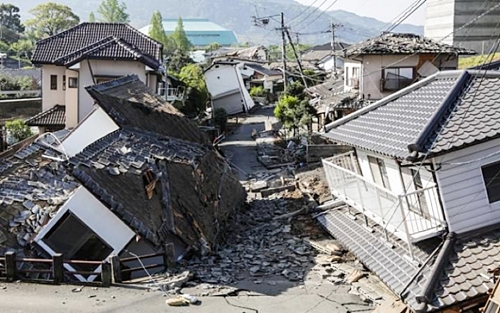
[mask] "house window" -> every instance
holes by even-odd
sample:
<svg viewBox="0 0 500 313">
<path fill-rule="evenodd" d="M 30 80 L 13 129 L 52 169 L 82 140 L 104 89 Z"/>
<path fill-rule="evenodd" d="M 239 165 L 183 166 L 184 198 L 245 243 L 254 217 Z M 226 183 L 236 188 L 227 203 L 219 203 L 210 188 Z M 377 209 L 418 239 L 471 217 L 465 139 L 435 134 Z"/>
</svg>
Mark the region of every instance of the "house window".
<svg viewBox="0 0 500 313">
<path fill-rule="evenodd" d="M 57 75 L 50 75 L 50 89 L 53 90 L 57 90 Z"/>
<path fill-rule="evenodd" d="M 416 196 L 416 201 L 414 201 L 410 204 L 410 210 L 422 216 L 429 216 L 429 212 L 424 192 L 420 192 L 415 194 Z M 414 185 L 414 187 L 416 191 L 424 189 L 424 188 L 420 174 L 420 172 L 416 170 L 412 169 L 411 169 L 410 173 L 411 173 Z"/>
<path fill-rule="evenodd" d="M 66 90 L 66 75 L 63 75 L 62 84 L 62 90 Z"/>
<path fill-rule="evenodd" d="M 495 163 L 486 165 L 481 168 L 484 182 L 486 187 L 489 203 L 493 203 L 500 200 L 500 161 Z"/>
<path fill-rule="evenodd" d="M 347 86 L 351 86 L 350 83 L 351 83 L 350 81 L 350 77 L 349 72 L 350 68 L 348 67 L 346 67 L 345 70 L 345 82 Z"/>
<path fill-rule="evenodd" d="M 499 305 L 496 303 L 490 300 L 486 307 L 484 311 L 484 313 L 498 313 L 499 311 Z"/>
<path fill-rule="evenodd" d="M 390 189 L 390 187 L 387 170 L 385 163 L 382 159 L 370 156 L 368 156 L 368 159 L 370 166 L 373 178 L 375 183 L 382 186 L 387 189 Z"/>
<path fill-rule="evenodd" d="M 359 74 L 360 68 L 358 67 L 353 67 L 352 70 L 352 75 L 351 82 L 350 86 L 351 86 L 355 89 L 359 89 L 359 79 L 360 75 Z"/>
<path fill-rule="evenodd" d="M 412 84 L 414 80 L 415 76 L 414 72 L 415 72 L 414 68 L 410 67 L 403 67 L 399 68 L 387 68 L 382 70 L 381 91 L 394 91 L 402 89 Z"/>
<path fill-rule="evenodd" d="M 78 78 L 76 77 L 69 77 L 68 82 L 69 89 L 70 88 L 77 88 L 78 86 Z"/>
<path fill-rule="evenodd" d="M 49 246 L 54 252 L 63 254 L 65 259 L 95 261 L 103 261 L 113 250 L 110 246 L 80 220 L 68 211 L 47 234 L 42 241 Z M 73 264 L 72 266 L 79 270 L 89 271 L 93 271 L 98 267 L 95 265 L 87 265 Z"/>
</svg>

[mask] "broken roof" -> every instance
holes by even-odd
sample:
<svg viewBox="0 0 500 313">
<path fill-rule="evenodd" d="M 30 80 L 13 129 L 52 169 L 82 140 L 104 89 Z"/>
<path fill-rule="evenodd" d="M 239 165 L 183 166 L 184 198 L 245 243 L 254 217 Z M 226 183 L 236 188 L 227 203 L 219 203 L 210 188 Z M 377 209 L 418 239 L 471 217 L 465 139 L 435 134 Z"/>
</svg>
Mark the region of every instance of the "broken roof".
<svg viewBox="0 0 500 313">
<path fill-rule="evenodd" d="M 55 106 L 45 111 L 41 112 L 25 121 L 27 125 L 32 126 L 56 126 L 65 127 L 65 105 L 55 105 Z"/>
<path fill-rule="evenodd" d="M 497 122 L 500 105 L 498 90 L 500 86 L 500 73 L 472 71 L 450 71 L 438 73 L 345 117 L 326 126 L 327 132 L 324 136 L 349 145 L 393 157 L 404 159 L 419 153 L 434 156 L 500 137 L 500 126 Z"/>
<path fill-rule="evenodd" d="M 157 95 L 144 84 L 140 80 L 137 75 L 132 75 L 92 86 L 86 87 L 86 89 L 99 105 L 115 122 L 120 127 L 124 129 L 148 131 L 160 135 L 172 137 L 199 143 L 208 144 L 209 140 L 205 133 L 197 127 L 195 123 L 187 118 L 174 107 L 161 97 Z"/>
<path fill-rule="evenodd" d="M 445 54 L 468 55 L 476 54 L 471 50 L 463 48 L 451 46 L 416 34 L 400 33 L 384 33 L 384 34 L 350 46 L 345 52 L 345 57 L 354 57 L 360 55 L 394 55 L 417 54 Z"/>
<path fill-rule="evenodd" d="M 281 71 L 270 69 L 261 65 L 253 63 L 244 63 L 244 66 L 253 69 L 253 70 L 262 74 L 266 76 L 278 76 L 282 75 Z"/>
<path fill-rule="evenodd" d="M 406 304 L 416 312 L 430 312 L 439 311 L 466 301 L 486 296 L 489 288 L 494 287 L 487 270 L 496 268 L 500 259 L 500 229 L 498 225 L 476 231 L 472 234 L 463 234 L 458 237 L 448 236 L 442 246 L 440 240 L 432 239 L 414 245 L 414 254 L 421 266 L 409 261 L 411 258 L 407 250 L 406 244 L 399 239 L 390 235 L 391 242 L 396 247 L 392 248 L 380 242 L 383 235 L 382 228 L 377 224 L 370 221 L 370 228 L 373 232 L 364 227 L 364 218 L 352 219 L 346 209 L 334 209 L 318 217 L 319 222 L 348 249 L 356 255 L 363 264 L 375 274 L 396 294 L 400 295 Z M 423 300 L 426 293 L 428 300 Z M 435 281 L 433 285 L 431 278 Z"/>
<path fill-rule="evenodd" d="M 51 64 L 64 65 L 71 64 L 70 60 L 77 60 L 80 58 L 111 58 L 119 60 L 140 60 L 144 62 L 148 65 L 154 65 L 155 69 L 159 66 L 162 59 L 162 44 L 143 34 L 129 25 L 121 23 L 81 23 L 81 24 L 55 35 L 37 42 L 32 59 L 33 64 Z"/>
<path fill-rule="evenodd" d="M 212 58 L 228 57 L 232 57 L 242 59 L 254 60 L 259 60 L 260 58 L 258 54 L 259 51 L 264 51 L 267 53 L 268 49 L 263 46 L 254 46 L 252 47 L 243 48 L 231 47 L 223 47 L 214 51 L 209 52 L 204 55 L 208 56 Z"/>
<path fill-rule="evenodd" d="M 42 155 L 48 155 L 54 157 L 58 156 L 53 150 L 39 141 L 38 141 L 20 150 L 11 157 L 4 159 L 0 159 L 0 255 L 3 255 L 6 250 L 11 249 L 19 250 L 25 247 L 57 211 L 79 185 L 74 178 L 68 175 L 62 163 L 55 161 Z"/>
</svg>

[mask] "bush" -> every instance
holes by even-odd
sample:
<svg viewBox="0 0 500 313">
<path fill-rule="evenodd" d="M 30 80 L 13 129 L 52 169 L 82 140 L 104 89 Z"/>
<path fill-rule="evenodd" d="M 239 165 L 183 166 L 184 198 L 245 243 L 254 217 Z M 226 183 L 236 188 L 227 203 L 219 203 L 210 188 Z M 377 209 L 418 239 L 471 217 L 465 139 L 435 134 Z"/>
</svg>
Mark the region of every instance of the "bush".
<svg viewBox="0 0 500 313">
<path fill-rule="evenodd" d="M 249 93 L 251 97 L 267 97 L 269 94 L 269 90 L 265 89 L 261 86 L 255 86 L 251 88 Z"/>
<path fill-rule="evenodd" d="M 5 122 L 5 126 L 9 134 L 18 141 L 19 141 L 23 140 L 32 136 L 32 133 L 28 125 L 25 124 L 23 120 L 17 119 L 14 120 Z"/>
<path fill-rule="evenodd" d="M 283 95 L 280 99 L 274 110 L 274 116 L 280 120 L 285 128 L 293 130 L 294 132 L 302 126 L 308 127 L 312 121 L 312 117 L 317 113 L 315 108 L 310 105 L 308 99 L 302 100 L 295 96 L 287 95 Z"/>
<path fill-rule="evenodd" d="M 214 120 L 214 124 L 219 127 L 222 132 L 224 132 L 226 131 L 227 121 L 227 113 L 225 109 L 223 108 L 217 108 L 214 112 L 213 118 Z"/>
</svg>

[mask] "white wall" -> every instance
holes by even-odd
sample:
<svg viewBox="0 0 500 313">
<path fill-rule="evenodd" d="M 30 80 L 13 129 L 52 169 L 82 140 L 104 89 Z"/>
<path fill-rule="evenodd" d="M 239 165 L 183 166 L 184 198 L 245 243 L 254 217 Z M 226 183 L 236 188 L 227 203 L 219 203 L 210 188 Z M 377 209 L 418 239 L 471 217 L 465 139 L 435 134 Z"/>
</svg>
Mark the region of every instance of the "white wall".
<svg viewBox="0 0 500 313">
<path fill-rule="evenodd" d="M 361 69 L 362 65 L 361 62 L 354 60 L 348 59 L 344 59 L 344 91 L 347 92 L 352 90 L 354 86 L 348 86 L 348 82 L 352 77 L 352 72 L 353 72 L 352 68 L 359 68 L 358 72 L 360 73 L 360 76 L 362 76 L 362 72 Z M 362 85 L 362 83 L 364 79 L 363 77 L 359 77 L 360 83 L 360 88 Z"/>
<path fill-rule="evenodd" d="M 65 138 L 62 142 L 62 148 L 60 145 L 57 149 L 65 153 L 70 157 L 72 157 L 79 153 L 89 145 L 101 138 L 119 129 L 119 128 L 109 116 L 98 106 L 95 110 L 74 129 Z"/>
<path fill-rule="evenodd" d="M 75 88 L 69 88 L 69 78 L 74 77 L 78 79 L 79 75 L 77 71 L 73 70 L 66 69 L 65 73 L 66 77 L 66 82 L 65 101 L 66 105 L 65 109 L 66 119 L 66 128 L 73 128 L 77 126 L 78 122 L 78 96 L 79 90 L 78 86 Z"/>
<path fill-rule="evenodd" d="M 85 60 L 80 63 L 79 97 L 79 102 L 78 121 L 81 121 L 92 110 L 94 101 L 84 88 L 84 87 L 89 86 L 94 84 L 91 73 L 92 72 L 94 76 L 110 76 L 119 77 L 134 74 L 138 75 L 139 79 L 146 84 L 147 84 L 146 72 L 145 65 L 138 61 L 123 61 L 101 60 L 89 60 L 91 71 L 89 68 L 88 62 Z"/>
<path fill-rule="evenodd" d="M 491 156 L 481 160 L 476 159 L 487 156 L 498 151 L 500 144 L 500 139 L 498 139 L 446 154 L 442 157 L 438 157 L 433 160 L 437 163 L 443 163 L 441 168 L 437 173 L 438 184 L 440 188 L 446 216 L 450 230 L 459 233 L 498 223 L 500 222 L 500 202 L 489 203 L 484 181 L 481 170 L 481 166 L 498 161 L 500 160 L 500 155 Z M 473 161 L 469 164 L 461 165 L 452 165 L 447 163 L 467 162 L 465 161 Z"/>
<path fill-rule="evenodd" d="M 66 202 L 38 235 L 36 236 L 35 241 L 48 253 L 52 256 L 56 253 L 47 245 L 43 242 L 43 238 L 59 220 L 63 217 L 65 213 L 69 211 L 81 220 L 88 227 L 94 232 L 113 249 L 111 255 L 118 255 L 123 248 L 134 238 L 135 233 L 105 206 L 98 200 L 84 187 L 79 187 L 71 197 Z M 75 271 L 69 264 L 64 265 L 69 271 Z M 95 279 L 95 276 L 90 276 L 89 280 Z"/>
<path fill-rule="evenodd" d="M 318 63 L 318 67 L 328 72 L 333 71 L 335 63 L 334 64 L 334 60 L 332 56 L 330 56 L 322 60 Z M 344 59 L 340 57 L 336 57 L 336 67 L 339 68 L 343 68 L 344 66 Z"/>
<path fill-rule="evenodd" d="M 357 152 L 358 160 L 362 173 L 364 177 L 372 182 L 375 182 L 374 178 L 372 174 L 368 159 L 368 156 L 370 156 L 381 159 L 383 160 L 386 167 L 388 178 L 389 180 L 390 190 L 397 194 L 403 194 L 404 189 L 402 185 L 400 176 L 399 167 L 397 163 L 394 159 L 390 158 L 370 152 L 357 149 L 356 154 Z"/>
<path fill-rule="evenodd" d="M 453 32 L 454 28 L 455 0 L 429 0 L 426 5 L 426 18 L 424 30 L 424 36 L 439 41 L 443 40 L 444 43 L 449 44 L 453 44 L 453 35 L 449 34 Z"/>
<path fill-rule="evenodd" d="M 48 65 L 42 65 L 42 111 L 45 111 L 51 108 L 56 104 L 65 105 L 65 92 L 62 87 L 63 85 L 63 76 L 66 72 L 66 68 L 62 66 Z M 57 90 L 51 90 L 51 75 L 57 75 Z"/>
<path fill-rule="evenodd" d="M 208 90 L 213 97 L 215 97 L 230 90 L 239 89 L 240 87 L 235 69 L 235 67 L 230 65 L 215 65 L 204 73 Z"/>
</svg>

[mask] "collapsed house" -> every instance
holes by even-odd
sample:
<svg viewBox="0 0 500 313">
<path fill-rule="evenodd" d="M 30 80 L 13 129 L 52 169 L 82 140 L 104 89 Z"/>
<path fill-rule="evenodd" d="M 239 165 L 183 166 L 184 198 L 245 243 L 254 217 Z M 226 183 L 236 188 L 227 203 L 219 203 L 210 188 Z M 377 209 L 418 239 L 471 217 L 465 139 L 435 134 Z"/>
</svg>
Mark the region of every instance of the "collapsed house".
<svg viewBox="0 0 500 313">
<path fill-rule="evenodd" d="M 52 255 L 63 252 L 65 259 L 102 261 L 112 255 L 143 254 L 172 251 L 172 258 L 184 257 L 188 253 L 207 254 L 217 245 L 224 232 L 224 225 L 229 216 L 244 203 L 245 193 L 228 164 L 216 152 L 203 132 L 192 122 L 184 117 L 173 107 L 154 94 L 135 76 L 129 76 L 86 88 L 98 104 L 85 120 L 61 139 L 55 134 L 46 134 L 33 144 L 0 163 L 0 215 L 0 252 L 13 249 L 26 254 Z M 92 280 L 96 277 L 76 275 L 79 280 Z M 74 271 L 74 265 L 64 264 L 68 270 Z"/>
</svg>

